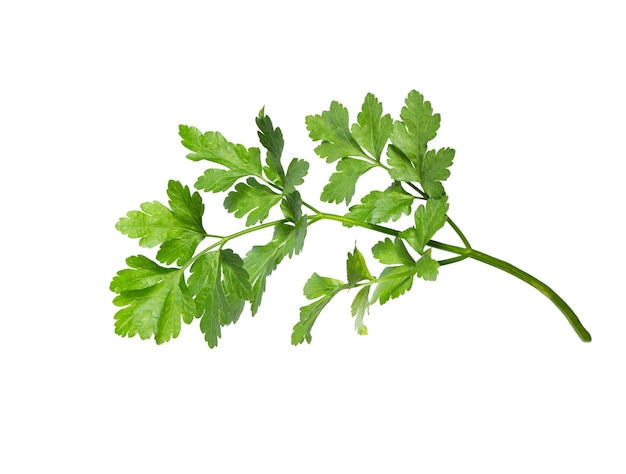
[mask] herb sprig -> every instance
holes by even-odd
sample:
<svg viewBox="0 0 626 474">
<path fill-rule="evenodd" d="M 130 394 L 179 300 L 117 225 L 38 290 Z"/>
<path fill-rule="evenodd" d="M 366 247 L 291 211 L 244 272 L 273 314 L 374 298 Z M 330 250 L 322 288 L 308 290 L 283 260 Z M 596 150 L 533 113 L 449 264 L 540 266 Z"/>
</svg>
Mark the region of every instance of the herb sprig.
<svg viewBox="0 0 626 474">
<path fill-rule="evenodd" d="M 339 279 L 313 274 L 304 285 L 304 296 L 312 302 L 301 307 L 299 320 L 292 329 L 291 344 L 311 343 L 314 323 L 328 303 L 340 292 L 354 290 L 351 312 L 358 335 L 369 333 L 363 319 L 374 303 L 384 304 L 409 292 L 416 278 L 434 282 L 441 267 L 471 258 L 504 271 L 535 287 L 559 308 L 582 341 L 589 342 L 592 338 L 569 306 L 547 285 L 511 264 L 474 249 L 458 226 L 450 219 L 448 198 L 444 186 L 456 153 L 452 148 L 428 149 L 439 128 L 440 116 L 418 91 L 409 92 L 398 120 L 393 120 L 373 94 L 367 94 L 355 123 L 350 124 L 348 109 L 333 100 L 328 110 L 305 118 L 311 140 L 319 142 L 314 151 L 328 163 L 336 163 L 335 170 L 321 192 L 321 202 L 351 205 L 360 177 L 379 167 L 390 177 L 384 188 L 368 192 L 343 215 L 320 211 L 303 199 L 298 189 L 308 172 L 309 162 L 295 157 L 283 165 L 284 136 L 262 109 L 256 119 L 259 139 L 265 156 L 263 161 L 261 148 L 231 143 L 219 132 L 201 132 L 195 127 L 181 125 L 178 130 L 183 144 L 190 152 L 186 157 L 193 161 L 207 161 L 212 164 L 195 183 L 195 188 L 204 192 L 227 193 L 223 207 L 237 218 L 245 219 L 244 229 L 228 235 L 208 234 L 203 225 L 204 205 L 200 194 L 172 179 L 168 184 L 168 206 L 155 201 L 147 202 L 118 221 L 115 228 L 132 238 L 139 238 L 140 247 L 158 247 L 156 262 L 142 255 L 128 257 L 125 267 L 113 279 L 109 288 L 118 295 L 112 301 L 120 308 L 115 315 L 115 332 L 121 336 L 151 338 L 160 344 L 178 336 L 183 322 L 189 324 L 196 318 L 209 348 L 217 347 L 222 327 L 236 323 L 248 303 L 253 316 L 259 311 L 268 278 L 283 260 L 302 253 L 309 228 L 321 220 L 331 220 L 349 227 L 359 227 L 382 234 L 382 239 L 372 247 L 371 254 L 385 267 L 377 277 L 369 269 L 364 255 L 356 246 L 347 254 L 345 278 Z M 269 241 L 253 247 L 242 257 L 229 248 L 230 242 L 244 235 L 271 228 L 274 236 Z M 462 246 L 432 240 L 446 224 L 457 234 Z M 449 258 L 438 260 L 432 255 L 433 248 L 452 254 Z M 412 215 L 409 223 L 395 229 L 391 224 Z M 200 244 L 209 243 L 198 252 Z"/>
</svg>

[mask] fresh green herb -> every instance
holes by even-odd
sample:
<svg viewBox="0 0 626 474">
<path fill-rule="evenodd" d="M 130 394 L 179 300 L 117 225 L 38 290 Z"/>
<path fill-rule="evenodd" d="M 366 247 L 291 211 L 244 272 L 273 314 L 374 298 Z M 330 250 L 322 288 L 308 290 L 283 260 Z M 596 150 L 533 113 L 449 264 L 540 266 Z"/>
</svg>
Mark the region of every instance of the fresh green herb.
<svg viewBox="0 0 626 474">
<path fill-rule="evenodd" d="M 373 304 L 383 304 L 410 291 L 416 279 L 435 281 L 441 267 L 470 258 L 503 270 L 535 287 L 559 308 L 583 342 L 592 338 L 568 305 L 548 286 L 514 266 L 475 249 L 449 216 L 448 198 L 443 183 L 449 176 L 455 153 L 452 148 L 428 149 L 428 143 L 436 137 L 441 118 L 419 92 L 410 91 L 398 119 L 394 121 L 374 95 L 368 93 L 355 123 L 350 124 L 348 109 L 334 100 L 327 111 L 305 118 L 310 137 L 319 143 L 314 151 L 329 163 L 336 163 L 336 169 L 321 192 L 322 202 L 351 205 L 359 178 L 376 167 L 390 177 L 384 188 L 370 191 L 342 215 L 320 211 L 303 199 L 298 189 L 308 172 L 309 162 L 294 157 L 285 168 L 282 159 L 284 137 L 262 108 L 256 120 L 260 142 L 266 153 L 263 163 L 261 149 L 230 143 L 218 132 L 204 132 L 182 124 L 178 130 L 183 144 L 190 152 L 187 159 L 213 163 L 195 183 L 196 189 L 212 193 L 227 192 L 223 207 L 237 218 L 245 218 L 245 228 L 229 235 L 208 234 L 203 223 L 204 206 L 201 196 L 175 180 L 168 183 L 169 207 L 156 201 L 145 203 L 119 220 L 115 228 L 132 238 L 139 238 L 140 247 L 160 247 L 155 258 L 166 267 L 142 255 L 127 258 L 127 267 L 114 277 L 109 288 L 117 294 L 113 303 L 121 308 L 115 315 L 115 332 L 122 336 L 154 337 L 158 345 L 178 336 L 183 321 L 188 324 L 197 319 L 209 347 L 216 347 L 224 326 L 236 323 L 248 303 L 253 316 L 258 312 L 269 276 L 283 260 L 302 252 L 309 228 L 321 220 L 331 220 L 349 227 L 359 227 L 385 235 L 372 249 L 372 256 L 385 266 L 377 277 L 369 269 L 364 256 L 357 247 L 347 254 L 345 281 L 313 273 L 304 286 L 304 296 L 312 302 L 300 308 L 300 318 L 293 328 L 291 343 L 311 342 L 314 323 L 333 298 L 342 291 L 354 291 L 351 309 L 357 333 L 365 336 L 368 332 L 363 320 Z M 227 246 L 238 237 L 273 228 L 273 237 L 266 243 L 254 246 L 242 257 Z M 457 235 L 463 246 L 450 245 L 432 239 L 447 223 Z M 439 261 L 433 255 L 433 248 L 453 255 Z M 388 222 L 398 222 L 399 228 L 388 227 Z M 196 250 L 205 240 L 208 244 L 200 251 Z"/>
</svg>

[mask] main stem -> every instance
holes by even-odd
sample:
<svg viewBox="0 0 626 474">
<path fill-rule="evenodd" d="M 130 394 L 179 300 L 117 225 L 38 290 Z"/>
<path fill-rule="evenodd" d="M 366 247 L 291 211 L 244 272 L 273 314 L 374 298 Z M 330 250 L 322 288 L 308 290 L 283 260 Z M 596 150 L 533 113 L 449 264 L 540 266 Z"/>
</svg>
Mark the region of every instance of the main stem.
<svg viewBox="0 0 626 474">
<path fill-rule="evenodd" d="M 507 262 L 471 248 L 469 249 L 452 246 L 435 241 L 430 241 L 428 244 L 433 247 L 462 255 L 487 264 L 506 272 L 516 277 L 534 287 L 555 304 L 564 315 L 580 339 L 585 342 L 589 342 L 593 339 L 569 305 L 553 290 L 547 285 L 535 277 Z"/>
<path fill-rule="evenodd" d="M 581 340 L 585 342 L 591 342 L 591 336 L 572 309 L 558 294 L 547 285 L 535 277 L 507 262 L 471 248 L 463 236 L 462 240 L 466 247 L 460 247 L 432 240 L 427 243 L 431 247 L 457 254 L 458 258 L 446 260 L 445 263 L 471 258 L 499 269 L 512 275 L 534 287 L 550 300 L 563 314 Z M 327 219 L 365 228 L 393 236 L 398 236 L 400 231 L 382 226 L 368 223 L 333 214 L 319 212 L 311 219 L 318 220 Z M 453 222 L 448 219 L 448 221 L 459 235 L 463 235 Z"/>
<path fill-rule="evenodd" d="M 558 294 L 547 285 L 531 275 L 516 267 L 509 263 L 491 256 L 482 252 L 472 249 L 469 257 L 502 270 L 526 282 L 538 290 L 555 304 L 564 315 L 574 330 L 583 342 L 591 342 L 591 336 L 572 309 Z"/>
</svg>

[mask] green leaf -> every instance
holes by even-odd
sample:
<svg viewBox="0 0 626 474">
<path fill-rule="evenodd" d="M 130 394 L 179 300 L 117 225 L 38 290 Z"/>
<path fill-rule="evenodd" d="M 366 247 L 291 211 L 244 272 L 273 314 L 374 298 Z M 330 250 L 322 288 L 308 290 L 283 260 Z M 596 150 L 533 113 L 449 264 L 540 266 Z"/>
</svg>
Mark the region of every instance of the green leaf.
<svg viewBox="0 0 626 474">
<path fill-rule="evenodd" d="M 118 272 L 111 282 L 110 289 L 118 295 L 113 301 L 116 306 L 124 307 L 115 314 L 115 331 L 117 335 L 132 337 L 139 333 L 140 339 L 146 339 L 154 335 L 158 345 L 180 335 L 181 319 L 187 324 L 191 322 L 195 315 L 195 308 L 190 291 L 185 283 L 183 272 L 179 269 L 162 267 L 142 255 L 130 257 L 126 261 L 129 268 Z"/>
<path fill-rule="evenodd" d="M 294 158 L 291 162 L 288 168 L 287 173 L 284 179 L 284 187 L 283 191 L 284 197 L 281 203 L 281 209 L 285 218 L 293 222 L 298 222 L 302 216 L 302 201 L 300 193 L 296 190 L 296 186 L 301 185 L 304 181 L 304 177 L 308 173 L 309 163 L 301 159 Z"/>
<path fill-rule="evenodd" d="M 327 277 L 323 277 L 315 273 L 314 273 L 305 284 L 303 292 L 306 297 L 310 300 L 329 295 L 330 294 L 340 289 L 346 288 L 346 284 L 339 280 Z"/>
<path fill-rule="evenodd" d="M 168 183 L 168 188 L 167 192 L 169 199 L 169 204 L 172 211 L 179 220 L 201 232 L 205 233 L 202 224 L 202 219 L 204 211 L 204 206 L 201 197 L 197 192 L 191 193 L 188 186 L 184 186 L 179 182 L 171 179 Z"/>
<path fill-rule="evenodd" d="M 205 237 L 206 233 L 202 225 L 202 220 L 204 209 L 200 195 L 195 191 L 192 196 L 188 187 L 177 181 L 169 180 L 168 187 L 169 204 L 171 209 L 156 201 L 141 204 L 141 211 L 131 211 L 117 222 L 116 229 L 132 238 L 140 238 L 139 245 L 150 248 L 162 244 L 156 258 L 163 263 L 170 264 L 176 261 L 178 265 L 183 265 L 192 257 L 198 245 Z"/>
<path fill-rule="evenodd" d="M 203 240 L 202 236 L 190 234 L 186 234 L 184 237 L 172 239 L 165 242 L 161 245 L 156 255 L 157 260 L 166 264 L 171 264 L 175 262 L 178 265 L 183 265 L 189 261 L 193 256 L 198 245 Z"/>
<path fill-rule="evenodd" d="M 302 217 L 302 201 L 300 193 L 297 191 L 292 192 L 292 193 L 285 195 L 282 199 L 280 206 L 281 206 L 281 210 L 286 219 L 290 221 L 295 223 L 299 221 Z"/>
<path fill-rule="evenodd" d="M 399 121 L 395 121 L 393 127 L 391 138 L 392 145 L 388 146 L 388 157 L 391 152 L 390 158 L 395 158 L 398 162 L 389 162 L 389 166 L 398 166 L 400 160 L 404 163 L 400 169 L 409 168 L 409 164 L 415 169 L 419 170 L 421 167 L 421 158 L 423 154 L 420 144 L 407 128 L 403 122 Z"/>
<path fill-rule="evenodd" d="M 446 214 L 449 208 L 445 194 L 442 198 L 438 199 L 431 198 L 427 200 L 426 205 L 420 205 L 416 210 L 414 215 L 415 221 L 415 226 L 401 232 L 400 237 L 406 240 L 418 253 L 423 254 L 425 245 L 435 234 L 440 229 L 444 226 L 447 218 Z"/>
<path fill-rule="evenodd" d="M 304 289 L 305 296 L 309 299 L 319 298 L 318 300 L 310 304 L 300 308 L 300 321 L 293 327 L 292 338 L 291 340 L 293 345 L 301 344 L 305 339 L 309 344 L 311 341 L 311 336 L 310 332 L 312 327 L 323 308 L 328 304 L 337 293 L 343 289 L 347 288 L 346 284 L 336 279 L 320 276 L 315 272 L 306 283 Z"/>
<path fill-rule="evenodd" d="M 244 267 L 244 261 L 240 256 L 229 249 L 224 249 L 220 251 L 221 266 L 225 285 L 243 300 L 250 300 L 252 296 L 252 290 L 248 274 Z"/>
<path fill-rule="evenodd" d="M 355 329 L 359 335 L 368 335 L 368 330 L 363 321 L 365 313 L 369 311 L 370 302 L 369 301 L 369 294 L 370 286 L 364 286 L 356 295 L 351 306 L 351 312 L 353 317 L 356 316 L 355 323 Z"/>
<path fill-rule="evenodd" d="M 221 328 L 230 318 L 230 312 L 224 291 L 221 282 L 220 251 L 205 253 L 193 263 L 188 283 L 191 291 L 195 296 L 197 314 L 200 319 L 200 328 L 210 348 L 216 347 L 221 336 Z"/>
<path fill-rule="evenodd" d="M 203 175 L 199 177 L 194 185 L 196 189 L 215 193 L 225 191 L 231 188 L 236 181 L 249 175 L 248 171 L 234 170 L 236 171 L 214 168 L 210 168 L 205 171 Z"/>
<path fill-rule="evenodd" d="M 413 279 L 416 272 L 415 265 L 402 265 L 398 266 L 391 266 L 385 268 L 378 279 L 378 283 L 369 302 L 372 304 L 378 300 L 381 305 L 386 303 L 390 299 L 397 298 L 412 288 Z"/>
<path fill-rule="evenodd" d="M 291 337 L 291 341 L 292 345 L 297 345 L 303 343 L 306 339 L 306 343 L 310 343 L 312 339 L 311 332 L 312 327 L 320 313 L 333 297 L 324 297 L 310 304 L 300 308 L 300 321 L 294 325 Z"/>
<path fill-rule="evenodd" d="M 315 152 L 321 157 L 326 159 L 329 163 L 348 156 L 358 156 L 367 157 L 358 144 L 352 136 L 350 131 L 348 110 L 344 106 L 333 100 L 328 111 L 324 111 L 321 115 L 315 115 L 307 116 L 305 120 L 309 135 L 312 140 L 317 141 L 322 140 L 321 144 L 315 148 Z"/>
<path fill-rule="evenodd" d="M 374 278 L 367 267 L 365 260 L 361 252 L 355 247 L 353 253 L 348 253 L 347 264 L 346 262 L 347 272 L 348 287 L 352 288 L 359 282 L 365 280 L 373 280 Z"/>
<path fill-rule="evenodd" d="M 114 277 L 110 285 L 111 291 L 120 294 L 127 291 L 142 290 L 156 285 L 162 282 L 165 274 L 178 271 L 180 269 L 163 267 L 144 256 L 140 255 L 129 257 L 126 261 L 127 265 L 131 268 L 119 271 L 116 277 Z"/>
<path fill-rule="evenodd" d="M 408 95 L 405 101 L 405 105 L 402 109 L 400 115 L 403 122 L 395 122 L 391 137 L 392 143 L 403 151 L 405 155 L 415 162 L 414 157 L 421 161 L 426 151 L 427 143 L 435 137 L 440 125 L 440 114 L 434 114 L 430 102 L 424 100 L 423 95 L 413 89 Z"/>
<path fill-rule="evenodd" d="M 260 246 L 255 246 L 249 251 L 244 259 L 244 266 L 250 277 L 251 288 L 252 292 L 251 305 L 252 316 L 256 314 L 262 301 L 262 296 L 266 287 L 266 280 L 286 256 L 291 257 L 294 253 L 297 254 L 302 250 L 306 233 L 307 219 L 302 219 L 295 225 L 285 224 L 278 224 L 275 228 L 274 236 L 268 244 Z"/>
<path fill-rule="evenodd" d="M 253 316 L 257 313 L 262 301 L 262 296 L 265 291 L 267 278 L 276 268 L 285 255 L 283 249 L 278 245 L 271 243 L 263 246 L 255 246 L 249 251 L 244 259 L 244 265 L 250 276 L 250 280 L 252 287 L 251 312 Z"/>
<path fill-rule="evenodd" d="M 367 222 L 373 224 L 377 224 L 386 222 L 390 220 L 396 221 L 403 215 L 408 215 L 411 211 L 411 207 L 414 197 L 404 191 L 399 185 L 394 184 L 384 191 L 372 191 L 361 199 L 361 204 L 356 205 L 351 207 L 346 215 L 346 217 Z"/>
<path fill-rule="evenodd" d="M 141 211 L 129 211 L 126 217 L 122 217 L 116 224 L 116 229 L 132 238 L 140 238 L 139 245 L 143 247 L 153 247 L 173 238 L 179 235 L 178 228 L 179 221 L 171 210 L 157 201 L 141 203 Z"/>
<path fill-rule="evenodd" d="M 229 193 L 224 202 L 224 206 L 229 212 L 234 213 L 238 219 L 249 213 L 246 222 L 246 226 L 250 226 L 260 222 L 267 218 L 272 207 L 281 201 L 281 195 L 273 192 L 267 186 L 260 184 L 255 178 L 248 178 L 247 184 L 241 183 L 237 184 L 234 191 Z"/>
<path fill-rule="evenodd" d="M 285 174 L 280 160 L 284 146 L 284 142 L 282 132 L 279 128 L 274 129 L 270 117 L 266 116 L 263 108 L 256 119 L 256 124 L 259 129 L 258 134 L 261 144 L 267 149 L 267 164 L 273 175 L 277 176 L 279 185 L 284 183 Z"/>
<path fill-rule="evenodd" d="M 304 183 L 304 177 L 307 175 L 309 167 L 309 163 L 302 159 L 293 158 L 288 167 L 287 173 L 284 180 L 284 193 L 287 194 L 294 192 L 296 186 L 298 186 Z"/>
<path fill-rule="evenodd" d="M 345 201 L 348 205 L 354 195 L 357 181 L 363 174 L 373 168 L 375 165 L 366 161 L 352 158 L 343 158 L 337 165 L 337 171 L 331 175 L 329 183 L 323 189 L 321 196 L 321 200 L 327 202 L 335 202 L 338 204 Z"/>
<path fill-rule="evenodd" d="M 200 321 L 200 329 L 204 333 L 206 341 L 211 348 L 216 347 L 221 336 L 221 327 L 237 321 L 243 309 L 244 301 L 252 296 L 252 292 L 248 274 L 243 267 L 243 260 L 229 248 L 204 254 L 197 259 L 191 267 L 191 274 L 188 280 L 189 288 L 195 297 L 196 311 Z"/>
<path fill-rule="evenodd" d="M 401 240 L 397 238 L 393 241 L 387 237 L 386 239 L 375 244 L 372 250 L 374 257 L 378 259 L 381 263 L 389 265 L 399 264 L 404 265 L 410 265 L 416 263 L 409 253 Z"/>
<path fill-rule="evenodd" d="M 388 164 L 390 166 L 389 173 L 392 179 L 400 181 L 413 182 L 421 182 L 421 172 L 419 165 L 416 158 L 416 162 L 411 161 L 400 149 L 393 145 L 391 145 L 387 148 Z"/>
<path fill-rule="evenodd" d="M 391 177 L 396 180 L 422 182 L 424 178 L 423 162 L 425 157 L 428 142 L 435 137 L 440 124 L 440 115 L 433 112 L 430 102 L 424 100 L 423 96 L 416 91 L 411 91 L 405 101 L 405 105 L 401 111 L 401 121 L 394 122 L 391 137 L 392 144 L 388 148 L 387 154 L 389 158 L 388 165 L 392 168 L 389 172 Z"/>
<path fill-rule="evenodd" d="M 441 148 L 439 151 L 429 150 L 424 157 L 422 169 L 422 178 L 421 183 L 426 193 L 431 197 L 440 198 L 444 193 L 444 188 L 440 181 L 445 181 L 450 175 L 449 167 L 452 165 L 455 154 L 455 150 L 450 148 Z"/>
<path fill-rule="evenodd" d="M 379 160 L 392 131 L 393 121 L 389 114 L 382 116 L 383 109 L 382 105 L 374 95 L 370 93 L 366 95 L 361 111 L 357 117 L 357 123 L 352 125 L 351 131 L 354 138 L 360 146 L 372 154 L 373 157 Z"/>
<path fill-rule="evenodd" d="M 272 242 L 277 242 L 283 249 L 285 256 L 291 258 L 294 254 L 298 255 L 302 251 L 307 233 L 307 219 L 301 219 L 294 224 L 290 223 L 280 223 L 275 226 Z"/>
<path fill-rule="evenodd" d="M 192 151 L 192 153 L 187 154 L 187 158 L 194 161 L 207 160 L 222 165 L 230 170 L 242 173 L 242 176 L 262 176 L 262 169 L 260 157 L 260 150 L 255 147 L 247 149 L 242 145 L 230 143 L 218 132 L 211 132 L 201 133 L 197 128 L 184 125 L 179 125 L 179 134 L 182 139 L 182 145 Z"/>
<path fill-rule="evenodd" d="M 416 264 L 416 272 L 417 276 L 422 278 L 428 281 L 435 281 L 437 277 L 438 273 L 439 264 L 436 260 L 432 258 L 432 249 L 430 248 L 424 252 Z"/>
</svg>

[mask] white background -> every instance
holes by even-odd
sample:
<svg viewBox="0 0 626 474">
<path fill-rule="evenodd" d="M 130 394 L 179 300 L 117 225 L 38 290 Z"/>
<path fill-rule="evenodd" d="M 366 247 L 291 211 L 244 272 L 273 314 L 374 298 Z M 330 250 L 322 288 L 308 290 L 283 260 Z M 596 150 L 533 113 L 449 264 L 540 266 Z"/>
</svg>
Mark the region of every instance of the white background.
<svg viewBox="0 0 626 474">
<path fill-rule="evenodd" d="M 0 471 L 8 473 L 59 472 L 214 472 L 530 473 L 626 473 L 626 418 L 623 221 L 624 134 L 626 102 L 623 46 L 626 42 L 621 2 L 344 2 L 338 0 L 309 2 L 5 2 L 0 9 L 0 145 L 3 270 L 0 359 Z M 237 326 L 226 328 L 218 349 L 208 350 L 195 322 L 167 345 L 115 336 L 109 280 L 132 254 L 155 255 L 113 229 L 118 218 L 144 201 L 164 200 L 168 178 L 192 185 L 205 166 L 186 160 L 176 132 L 179 122 L 221 132 L 233 142 L 257 146 L 254 118 L 262 106 L 286 135 L 286 158 L 297 156 L 312 162 L 304 196 L 314 204 L 332 169 L 314 155 L 303 118 L 326 109 L 331 100 L 340 100 L 355 116 L 367 91 L 375 93 L 395 118 L 411 88 L 421 91 L 443 117 L 435 146 L 455 147 L 457 154 L 448 185 L 452 215 L 476 248 L 512 262 L 548 283 L 572 305 L 595 339 L 583 345 L 552 303 L 526 284 L 480 263 L 468 261 L 442 269 L 438 282 L 416 282 L 410 294 L 371 311 L 368 338 L 355 335 L 347 298 L 337 298 L 317 320 L 311 345 L 290 346 L 290 333 L 304 299 L 300 289 L 312 272 L 342 278 L 345 256 L 356 241 L 375 269 L 368 248 L 379 237 L 327 223 L 312 228 L 303 255 L 282 265 L 270 278 L 260 313 L 253 319 L 245 312 Z M 207 196 L 206 229 L 218 233 L 241 225 L 221 208 L 222 196 Z M 269 233 L 245 243 L 265 243 Z"/>
</svg>

